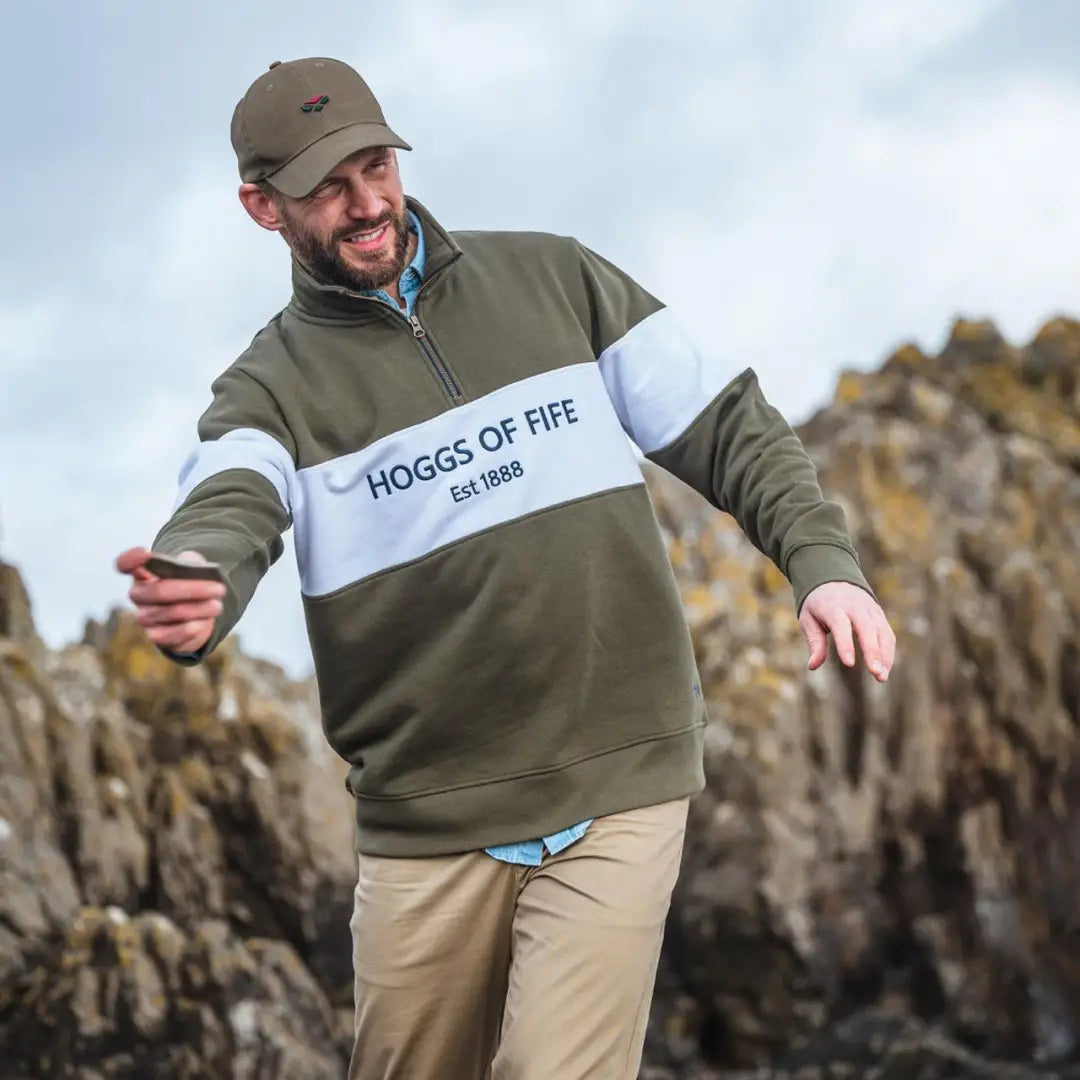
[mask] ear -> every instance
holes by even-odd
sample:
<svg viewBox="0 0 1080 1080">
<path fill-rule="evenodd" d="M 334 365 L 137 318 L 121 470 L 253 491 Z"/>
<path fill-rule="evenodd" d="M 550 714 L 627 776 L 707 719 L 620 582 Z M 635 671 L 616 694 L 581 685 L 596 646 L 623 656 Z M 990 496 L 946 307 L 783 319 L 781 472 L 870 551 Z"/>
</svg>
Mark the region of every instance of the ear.
<svg viewBox="0 0 1080 1080">
<path fill-rule="evenodd" d="M 272 231 L 281 231 L 285 223 L 274 200 L 256 184 L 250 183 L 245 183 L 240 186 L 238 193 L 240 200 L 250 217 L 263 228 Z"/>
</svg>

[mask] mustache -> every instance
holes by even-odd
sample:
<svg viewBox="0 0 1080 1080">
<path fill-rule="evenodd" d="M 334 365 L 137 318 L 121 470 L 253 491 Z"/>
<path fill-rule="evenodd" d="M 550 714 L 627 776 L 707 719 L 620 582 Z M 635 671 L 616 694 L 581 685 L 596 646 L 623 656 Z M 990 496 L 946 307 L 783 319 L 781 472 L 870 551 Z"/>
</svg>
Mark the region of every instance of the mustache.
<svg viewBox="0 0 1080 1080">
<path fill-rule="evenodd" d="M 358 234 L 372 231 L 386 224 L 393 224 L 395 220 L 394 215 L 389 211 L 374 220 L 354 222 L 350 226 L 336 230 L 332 236 L 332 243 L 342 242 Z"/>
</svg>

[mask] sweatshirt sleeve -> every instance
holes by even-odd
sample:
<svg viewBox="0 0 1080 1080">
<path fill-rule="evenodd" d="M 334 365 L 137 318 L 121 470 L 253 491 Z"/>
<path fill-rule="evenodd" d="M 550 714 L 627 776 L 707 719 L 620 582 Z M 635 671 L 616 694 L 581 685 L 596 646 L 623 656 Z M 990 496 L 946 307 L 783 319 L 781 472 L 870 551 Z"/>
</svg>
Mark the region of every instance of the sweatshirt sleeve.
<svg viewBox="0 0 1080 1080">
<path fill-rule="evenodd" d="M 182 467 L 172 515 L 154 539 L 153 550 L 172 556 L 191 549 L 220 565 L 226 581 L 226 595 L 210 641 L 196 654 L 164 652 L 181 664 L 194 664 L 208 656 L 235 626 L 251 599 L 261 578 L 283 552 L 282 533 L 291 525 L 295 492 L 295 448 L 276 402 L 255 377 L 234 366 L 213 382 L 213 401 L 198 422 L 199 443 Z"/>
<path fill-rule="evenodd" d="M 849 535 L 841 506 L 823 498 L 814 464 L 797 435 L 764 395 L 753 369 L 733 370 L 709 346 L 695 343 L 668 308 L 603 257 L 579 244 L 594 349 L 607 390 L 625 431 L 647 458 L 688 484 L 722 511 L 731 515 L 757 549 L 770 558 L 791 583 L 797 612 L 812 589 L 828 581 L 847 581 L 871 593 Z"/>
</svg>

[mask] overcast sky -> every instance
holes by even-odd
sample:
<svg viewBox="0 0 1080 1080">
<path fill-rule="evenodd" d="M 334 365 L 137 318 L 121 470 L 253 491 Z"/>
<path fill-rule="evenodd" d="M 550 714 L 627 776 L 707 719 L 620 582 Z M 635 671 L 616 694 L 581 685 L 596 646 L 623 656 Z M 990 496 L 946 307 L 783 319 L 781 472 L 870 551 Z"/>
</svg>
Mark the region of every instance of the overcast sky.
<svg viewBox="0 0 1080 1080">
<path fill-rule="evenodd" d="M 5 107 L 0 157 L 0 557 L 23 568 L 43 635 L 55 646 L 81 636 L 84 620 L 125 602 L 126 583 L 110 567 L 120 549 L 150 541 L 172 505 L 176 478 L 213 379 L 287 300 L 288 261 L 281 241 L 257 229 L 241 212 L 227 127 L 235 101 L 272 60 L 330 54 L 357 66 L 381 99 L 390 124 L 415 147 L 401 158 L 406 185 L 449 228 L 530 228 L 576 235 L 635 275 L 736 366 L 753 365 L 771 399 L 796 423 L 828 400 L 840 370 L 874 368 L 902 340 L 937 349 L 956 314 L 993 317 L 1010 339 L 1024 341 L 1047 316 L 1080 309 L 1080 4 L 1073 0 L 516 0 L 415 0 L 402 4 L 194 0 L 173 4 L 0 0 L 0 77 Z M 310 662 L 290 541 L 238 628 L 244 646 L 301 674 Z"/>
</svg>

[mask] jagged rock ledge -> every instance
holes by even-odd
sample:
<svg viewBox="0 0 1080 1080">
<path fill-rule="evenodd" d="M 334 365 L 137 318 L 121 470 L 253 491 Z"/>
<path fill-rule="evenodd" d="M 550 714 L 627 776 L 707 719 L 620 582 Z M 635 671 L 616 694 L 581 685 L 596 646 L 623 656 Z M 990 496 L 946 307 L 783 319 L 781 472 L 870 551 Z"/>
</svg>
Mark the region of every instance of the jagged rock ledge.
<svg viewBox="0 0 1080 1080">
<path fill-rule="evenodd" d="M 116 613 L 105 626 L 89 624 L 84 642 L 51 654 L 36 639 L 23 585 L 9 566 L 0 569 L 0 1076 L 125 1080 L 296 1077 L 339 1080 L 351 1040 L 351 953 L 347 931 L 354 877 L 350 807 L 341 766 L 323 743 L 314 686 L 289 682 L 278 669 L 242 656 L 230 643 L 204 667 L 183 670 L 160 657 L 129 614 Z"/>
<path fill-rule="evenodd" d="M 762 1067 L 835 1021 L 870 1006 L 931 1023 L 986 1059 L 1075 1061 L 1080 1041 L 1080 496 L 1080 323 L 1055 318 L 1024 348 L 1011 347 L 989 323 L 959 321 L 939 357 L 903 346 L 877 372 L 845 374 L 833 401 L 799 430 L 819 466 L 824 490 L 845 506 L 869 578 L 899 632 L 899 661 L 886 687 L 834 664 L 810 676 L 786 585 L 731 526 L 683 489 L 656 477 L 654 492 L 694 630 L 712 717 L 707 742 L 708 791 L 696 802 L 650 1030 L 649 1057 L 673 1076 L 698 1076 L 698 1067 Z"/>
<path fill-rule="evenodd" d="M 1008 345 L 989 323 L 959 322 L 939 357 L 904 346 L 877 372 L 844 374 L 833 403 L 801 428 L 829 494 L 845 504 L 868 574 L 900 634 L 900 661 L 886 688 L 835 666 L 809 676 L 785 582 L 724 518 L 666 477 L 648 475 L 694 632 L 712 717 L 707 740 L 708 790 L 695 802 L 650 1025 L 644 1076 L 652 1080 L 756 1080 L 1080 1077 L 1080 762 L 1080 325 L 1058 318 L 1021 349 Z M 226 646 L 204 667 L 182 670 L 161 659 L 126 613 L 89 626 L 83 642 L 52 653 L 38 639 L 19 574 L 0 563 L 0 1077 L 87 1080 L 317 1080 L 342 1076 L 350 1039 L 351 816 L 341 767 L 322 741 L 315 690 Z"/>
</svg>

